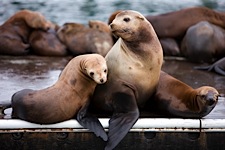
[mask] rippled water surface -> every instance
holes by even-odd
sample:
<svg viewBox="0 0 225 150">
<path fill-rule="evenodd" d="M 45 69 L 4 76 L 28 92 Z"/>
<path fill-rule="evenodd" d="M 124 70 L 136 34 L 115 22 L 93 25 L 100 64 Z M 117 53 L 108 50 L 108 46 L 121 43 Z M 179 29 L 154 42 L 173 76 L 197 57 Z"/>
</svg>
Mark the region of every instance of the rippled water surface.
<svg viewBox="0 0 225 150">
<path fill-rule="evenodd" d="M 132 9 L 140 12 L 145 15 L 152 15 L 176 10 L 187 7 L 196 6 L 206 6 L 218 10 L 225 10 L 225 0 L 122 0 L 62 0 L 6 0 L 0 0 L 0 23 L 3 23 L 8 17 L 12 15 L 17 11 L 21 9 L 28 9 L 41 12 L 50 20 L 61 25 L 66 22 L 78 22 L 86 24 L 88 20 L 95 19 L 99 20 L 106 21 L 111 13 L 116 10 L 121 9 Z"/>
</svg>

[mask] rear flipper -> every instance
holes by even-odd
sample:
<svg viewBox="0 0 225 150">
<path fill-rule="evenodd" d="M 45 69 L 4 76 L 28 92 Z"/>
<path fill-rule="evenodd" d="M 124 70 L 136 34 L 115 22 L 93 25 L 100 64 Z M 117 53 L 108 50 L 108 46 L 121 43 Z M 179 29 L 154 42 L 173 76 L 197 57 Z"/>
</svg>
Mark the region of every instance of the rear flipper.
<svg viewBox="0 0 225 150">
<path fill-rule="evenodd" d="M 97 137 L 101 137 L 104 141 L 107 141 L 108 139 L 107 135 L 103 127 L 97 117 L 93 116 L 87 112 L 90 102 L 86 103 L 79 111 L 77 115 L 77 120 L 83 127 L 88 129 L 93 132 L 94 132 Z"/>
<path fill-rule="evenodd" d="M 193 68 L 195 69 L 202 70 L 213 71 L 221 75 L 225 76 L 225 57 L 217 61 L 213 64 L 209 66 L 197 66 Z"/>
</svg>

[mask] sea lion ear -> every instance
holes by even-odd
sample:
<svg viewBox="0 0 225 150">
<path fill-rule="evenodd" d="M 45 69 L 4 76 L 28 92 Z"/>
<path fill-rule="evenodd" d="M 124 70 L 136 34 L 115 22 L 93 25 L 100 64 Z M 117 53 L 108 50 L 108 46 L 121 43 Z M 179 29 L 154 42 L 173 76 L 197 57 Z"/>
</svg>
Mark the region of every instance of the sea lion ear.
<svg viewBox="0 0 225 150">
<path fill-rule="evenodd" d="M 138 16 L 137 17 L 138 19 L 143 20 L 144 20 L 144 17 Z"/>
</svg>

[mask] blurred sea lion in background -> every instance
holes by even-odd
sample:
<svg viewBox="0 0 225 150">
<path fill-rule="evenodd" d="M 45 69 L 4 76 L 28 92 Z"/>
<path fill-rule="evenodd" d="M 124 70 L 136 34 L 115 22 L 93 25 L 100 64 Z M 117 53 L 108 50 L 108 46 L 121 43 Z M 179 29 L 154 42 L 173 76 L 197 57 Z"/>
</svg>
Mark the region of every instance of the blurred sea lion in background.
<svg viewBox="0 0 225 150">
<path fill-rule="evenodd" d="M 188 28 L 188 29 L 182 41 L 181 46 L 181 54 L 186 57 L 189 61 L 194 62 L 206 62 L 211 63 L 220 58 L 225 56 L 225 30 L 222 28 L 206 21 L 202 21 L 198 23 Z"/>
<path fill-rule="evenodd" d="M 176 11 L 166 13 L 158 15 L 153 16 L 149 15 L 145 17 L 149 20 L 153 26 L 159 38 L 182 38 L 189 27 L 201 21 L 207 21 L 211 23 L 220 27 L 225 28 L 225 14 L 221 12 L 215 11 L 206 7 L 189 7 L 191 8 L 186 8 Z"/>
<path fill-rule="evenodd" d="M 65 56 L 69 54 L 65 45 L 58 39 L 57 35 L 57 31 L 59 27 L 56 24 L 54 29 L 48 31 L 44 31 L 39 29 L 33 30 L 29 38 L 29 42 L 31 47 L 31 52 L 35 54 L 35 55 L 44 56 Z"/>
<path fill-rule="evenodd" d="M 69 51 L 74 55 L 78 55 L 90 53 L 97 53 L 103 55 L 101 56 L 105 56 L 113 45 L 111 34 L 106 32 L 102 32 L 104 27 L 102 29 L 99 23 L 98 24 L 98 29 L 97 26 L 94 26 L 94 22 L 91 23 L 93 28 L 85 27 L 84 25 L 76 23 L 65 23 L 62 27 L 61 26 L 57 32 L 57 35 L 61 42 L 66 45 Z"/>
<path fill-rule="evenodd" d="M 21 10 L 16 13 L 12 16 L 4 23 L 0 26 L 0 54 L 7 55 L 24 55 L 29 53 L 30 44 L 29 43 L 29 39 L 28 39 L 33 29 L 38 29 L 42 30 L 47 31 L 52 28 L 54 28 L 54 25 L 49 21 L 45 19 L 45 18 L 41 13 L 33 11 L 27 10 Z"/>
</svg>

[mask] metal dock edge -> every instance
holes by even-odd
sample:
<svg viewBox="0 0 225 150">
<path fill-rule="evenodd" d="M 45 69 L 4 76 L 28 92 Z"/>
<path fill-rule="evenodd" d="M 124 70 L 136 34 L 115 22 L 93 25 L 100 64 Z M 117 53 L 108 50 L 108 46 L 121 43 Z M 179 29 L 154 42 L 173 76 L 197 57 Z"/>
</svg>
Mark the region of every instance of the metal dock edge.
<svg viewBox="0 0 225 150">
<path fill-rule="evenodd" d="M 140 118 L 126 136 L 115 149 L 118 150 L 138 150 L 136 149 L 145 150 L 191 150 L 225 150 L 225 119 L 179 119 L 157 118 Z M 91 132 L 84 128 L 75 120 L 70 120 L 56 124 L 44 125 L 36 124 L 16 119 L 0 119 L 0 150 L 17 150 L 30 149 L 34 150 L 38 149 L 55 150 L 61 149 L 70 150 L 104 150 L 105 142 L 101 139 L 97 137 Z M 109 118 L 101 118 L 100 121 L 107 132 Z"/>
</svg>

